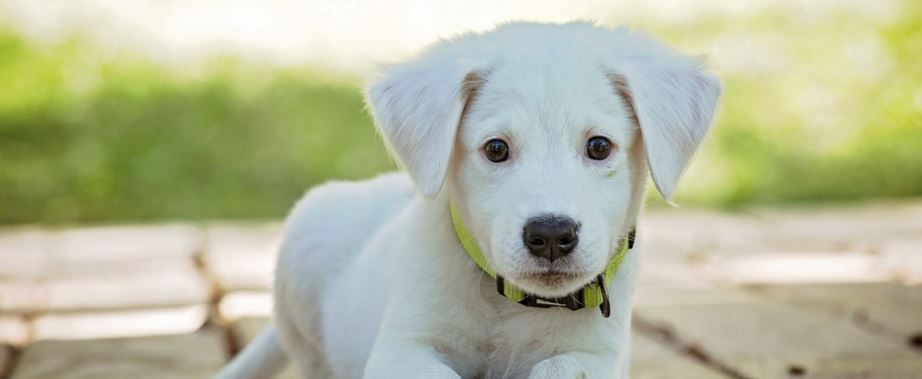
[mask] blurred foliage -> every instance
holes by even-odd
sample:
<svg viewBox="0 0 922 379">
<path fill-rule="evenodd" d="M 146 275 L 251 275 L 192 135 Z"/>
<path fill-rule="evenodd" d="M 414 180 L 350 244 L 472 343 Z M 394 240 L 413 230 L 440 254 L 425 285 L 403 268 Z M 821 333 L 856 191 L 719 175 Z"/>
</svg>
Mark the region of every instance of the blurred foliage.
<svg viewBox="0 0 922 379">
<path fill-rule="evenodd" d="M 689 24 L 655 25 L 654 29 L 675 44 L 694 47 L 689 51 L 709 51 L 721 47 L 732 54 L 724 69 L 716 68 L 724 86 L 716 127 L 688 172 L 679 203 L 720 205 L 733 208 L 754 203 L 765 204 L 828 201 L 846 201 L 877 197 L 906 197 L 922 195 L 922 2 L 908 0 L 895 3 L 899 8 L 883 15 L 871 12 L 876 3 L 852 3 L 853 8 L 843 7 L 817 12 L 804 3 L 785 3 L 748 18 L 731 14 L 700 18 Z"/>
<path fill-rule="evenodd" d="M 138 58 L 102 59 L 78 39 L 51 45 L 30 43 L 14 33 L 0 31 L 0 223 L 45 223 L 126 220 L 280 217 L 309 186 L 334 178 L 363 178 L 393 168 L 366 115 L 356 81 L 309 70 L 275 70 L 270 72 L 222 58 L 196 76 L 185 76 Z M 897 17 L 886 22 L 863 22 L 859 11 L 804 16 L 794 12 L 766 12 L 754 17 L 706 17 L 693 22 L 651 26 L 651 31 L 688 51 L 707 51 L 710 45 L 733 44 L 753 47 L 739 53 L 744 69 L 717 70 L 725 86 L 717 125 L 682 184 L 679 203 L 734 206 L 756 203 L 841 200 L 922 195 L 922 5 L 908 0 Z M 763 58 L 759 54 L 765 47 L 777 50 Z"/>
<path fill-rule="evenodd" d="M 177 78 L 170 71 L 141 62 L 97 63 L 83 53 L 83 47 L 73 42 L 45 48 L 32 47 L 10 33 L 0 35 L 0 163 L 0 223 L 259 217 L 280 217 L 309 186 L 331 178 L 359 178 L 392 168 L 365 112 L 361 96 L 354 86 L 301 73 L 279 72 L 263 74 L 225 62 L 217 64 L 202 78 Z"/>
</svg>

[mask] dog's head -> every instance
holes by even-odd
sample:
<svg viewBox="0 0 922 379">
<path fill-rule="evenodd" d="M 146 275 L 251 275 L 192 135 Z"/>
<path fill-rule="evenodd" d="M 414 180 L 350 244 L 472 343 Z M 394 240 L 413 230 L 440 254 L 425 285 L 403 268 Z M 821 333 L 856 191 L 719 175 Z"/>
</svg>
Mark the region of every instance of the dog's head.
<svg viewBox="0 0 922 379">
<path fill-rule="evenodd" d="M 702 70 L 697 60 L 676 54 L 652 39 L 622 29 L 611 30 L 580 23 L 562 25 L 508 24 L 488 33 L 465 36 L 433 46 L 416 59 L 392 67 L 367 89 L 367 99 L 378 127 L 400 164 L 409 172 L 422 195 L 433 198 L 444 190 L 495 271 L 523 289 L 542 296 L 562 296 L 579 288 L 603 271 L 619 242 L 632 227 L 643 196 L 648 168 L 661 195 L 669 199 L 683 170 L 708 129 L 720 89 L 718 79 Z"/>
</svg>

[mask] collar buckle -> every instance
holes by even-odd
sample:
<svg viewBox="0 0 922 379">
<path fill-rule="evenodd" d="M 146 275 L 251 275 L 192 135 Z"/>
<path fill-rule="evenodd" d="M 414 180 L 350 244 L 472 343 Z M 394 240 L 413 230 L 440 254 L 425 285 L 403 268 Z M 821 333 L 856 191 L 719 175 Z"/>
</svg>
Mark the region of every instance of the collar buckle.
<svg viewBox="0 0 922 379">
<path fill-rule="evenodd" d="M 573 311 L 585 308 L 582 299 L 583 290 L 582 289 L 572 294 L 563 297 L 555 298 L 546 298 L 528 294 L 519 303 L 528 307 L 547 308 L 552 308 L 557 307 L 566 308 Z"/>
<path fill-rule="evenodd" d="M 605 282 L 605 276 L 601 274 L 596 278 L 602 297 L 602 302 L 599 307 L 602 314 L 604 318 L 610 317 L 611 311 L 611 307 L 609 297 L 607 290 L 607 285 Z"/>
<path fill-rule="evenodd" d="M 548 298 L 526 293 L 522 299 L 518 303 L 528 307 L 541 308 L 556 308 L 554 307 L 566 308 L 572 311 L 583 309 L 587 306 L 583 303 L 585 287 L 564 297 L 552 298 Z M 600 311 L 605 318 L 610 317 L 611 311 L 611 307 L 604 275 L 601 274 L 596 277 L 595 281 L 599 288 L 601 293 L 602 301 L 599 307 Z M 508 297 L 505 291 L 505 279 L 501 276 L 497 274 L 496 283 L 497 292 L 503 296 Z"/>
</svg>

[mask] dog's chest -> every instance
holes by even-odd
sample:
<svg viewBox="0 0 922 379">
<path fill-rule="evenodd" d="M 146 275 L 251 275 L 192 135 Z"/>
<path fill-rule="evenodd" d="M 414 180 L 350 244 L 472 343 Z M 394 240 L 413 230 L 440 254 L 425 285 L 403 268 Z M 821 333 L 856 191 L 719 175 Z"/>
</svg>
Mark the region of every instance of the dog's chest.
<svg viewBox="0 0 922 379">
<path fill-rule="evenodd" d="M 432 339 L 424 342 L 429 345 L 448 361 L 449 365 L 464 378 L 513 378 L 526 377 L 531 365 L 523 363 L 533 360 L 534 350 L 527 346 L 536 342 L 535 333 L 522 313 L 529 309 L 514 303 L 496 293 L 494 284 L 482 279 L 480 288 L 468 293 L 470 297 L 463 296 L 463 289 L 457 288 L 455 300 L 465 304 L 460 307 L 451 307 L 446 304 L 445 310 L 464 310 L 443 322 L 433 326 L 436 332 L 431 335 Z"/>
<path fill-rule="evenodd" d="M 526 378 L 532 367 L 543 359 L 540 348 L 534 349 L 542 343 L 537 338 L 530 341 L 520 341 L 516 338 L 511 339 L 507 338 L 500 338 L 492 341 L 490 353 L 483 363 L 480 378 L 487 379 Z"/>
<path fill-rule="evenodd" d="M 562 338 L 556 329 L 561 327 L 560 321 L 568 310 L 527 308 L 518 304 L 514 304 L 500 297 L 498 302 L 491 301 L 495 317 L 491 317 L 486 329 L 474 334 L 480 336 L 482 340 L 474 341 L 470 346 L 476 351 L 472 355 L 477 357 L 476 369 L 472 375 L 461 375 L 465 377 L 488 379 L 527 378 L 533 366 L 539 362 L 560 353 Z"/>
</svg>

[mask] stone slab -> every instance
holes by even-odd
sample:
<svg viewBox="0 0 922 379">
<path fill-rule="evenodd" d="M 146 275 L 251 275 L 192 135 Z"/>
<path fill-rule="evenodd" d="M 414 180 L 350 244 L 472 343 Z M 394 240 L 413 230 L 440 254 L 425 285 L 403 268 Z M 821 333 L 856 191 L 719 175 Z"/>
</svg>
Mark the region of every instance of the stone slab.
<svg viewBox="0 0 922 379">
<path fill-rule="evenodd" d="M 892 283 L 839 283 L 835 284 L 822 284 L 779 286 L 746 286 L 748 292 L 775 302 L 790 304 L 799 308 L 816 312 L 864 326 L 864 329 L 895 337 L 900 341 L 907 341 L 911 336 L 922 335 L 922 286 L 908 286 Z"/>
<path fill-rule="evenodd" d="M 702 297 L 708 300 L 697 304 L 691 301 L 681 304 L 640 305 L 636 309 L 637 317 L 668 330 L 685 344 L 699 346 L 712 357 L 737 369 L 749 377 L 786 378 L 792 369 L 801 369 L 814 377 L 834 377 L 846 371 L 840 368 L 871 370 L 882 377 L 909 377 L 911 372 L 922 372 L 922 360 L 903 344 L 868 332 L 847 321 L 797 309 L 792 307 L 758 300 L 744 294 L 732 294 L 723 299 L 694 294 L 708 289 L 676 289 L 673 298 L 689 298 Z"/>
<path fill-rule="evenodd" d="M 222 319 L 230 321 L 237 320 L 243 318 L 268 318 L 272 315 L 273 301 L 271 293 L 262 291 L 243 291 L 225 294 L 220 301 L 218 309 Z"/>
<path fill-rule="evenodd" d="M 19 280 L 17 281 L 0 281 L 0 315 L 19 316 L 40 311 L 47 305 L 49 297 L 47 288 L 43 286 L 41 282 L 36 280 Z"/>
<path fill-rule="evenodd" d="M 632 379 L 673 379 L 677 378 L 698 379 L 725 379 L 725 376 L 695 361 L 644 335 L 634 332 L 632 336 L 632 350 L 630 374 Z"/>
<path fill-rule="evenodd" d="M 875 253 L 879 245 L 895 239 L 919 240 L 922 230 L 922 202 L 880 202 L 847 206 L 829 206 L 786 208 L 755 208 L 736 213 L 729 213 L 697 208 L 657 209 L 647 212 L 642 221 L 644 233 L 650 235 L 647 250 L 655 254 L 666 254 L 690 257 L 694 260 L 704 260 L 713 256 L 731 256 L 779 251 L 798 251 Z"/>
<path fill-rule="evenodd" d="M 648 307 L 669 306 L 675 306 L 679 307 L 686 306 L 718 305 L 725 304 L 756 304 L 761 301 L 754 296 L 731 287 L 722 287 L 711 284 L 699 284 L 695 286 L 682 286 L 640 285 L 635 289 L 634 300 L 635 309 Z"/>
<path fill-rule="evenodd" d="M 738 250 L 752 247 L 754 242 L 759 240 L 767 226 L 765 222 L 748 214 L 731 214 L 691 208 L 661 209 L 648 212 L 643 216 L 641 232 L 647 235 L 645 248 L 653 254 L 662 255 L 677 255 L 683 257 L 693 256 L 697 259 L 724 250 Z"/>
<path fill-rule="evenodd" d="M 0 315 L 0 345 L 9 344 L 21 346 L 27 343 L 29 338 L 28 333 L 28 329 L 26 324 L 22 317 L 4 315 Z"/>
<path fill-rule="evenodd" d="M 133 262 L 123 261 L 116 264 L 98 264 L 96 268 L 88 266 L 81 268 L 80 272 L 62 272 L 41 281 L 24 281 L 0 282 L 0 314 L 26 314 L 40 312 L 75 312 L 141 308 L 166 307 L 207 303 L 210 295 L 210 289 L 204 277 L 198 270 L 191 259 L 166 258 L 162 260 Z"/>
<path fill-rule="evenodd" d="M 8 370 L 7 366 L 10 360 L 10 346 L 0 343 L 0 377 Z"/>
<path fill-rule="evenodd" d="M 60 313 L 44 314 L 35 319 L 32 325 L 33 331 L 33 339 L 38 340 L 81 339 L 127 337 L 132 336 L 187 333 L 199 329 L 204 323 L 207 316 L 207 305 L 194 305 L 171 308 L 147 309 L 120 311 L 73 313 Z"/>
<path fill-rule="evenodd" d="M 224 347 L 219 333 L 212 331 L 200 331 L 195 333 L 163 336 L 71 341 L 43 341 L 32 344 L 25 351 L 11 379 L 99 379 L 128 379 L 211 378 L 224 363 Z"/>
<path fill-rule="evenodd" d="M 123 273 L 108 273 L 95 275 L 73 276 L 52 279 L 42 285 L 47 288 L 48 302 L 44 310 L 48 312 L 63 312 L 111 310 L 139 308 L 159 308 L 208 303 L 210 294 L 208 284 L 191 260 L 173 261 L 167 260 L 156 264 L 146 264 L 138 268 L 137 272 Z"/>
<path fill-rule="evenodd" d="M 207 226 L 206 231 L 205 261 L 209 270 L 215 277 L 222 290 L 226 291 L 267 290 L 271 288 L 275 265 L 282 234 L 281 224 L 273 223 L 265 224 L 215 224 Z"/>
<path fill-rule="evenodd" d="M 872 254 L 859 252 L 810 251 L 779 250 L 714 258 L 706 264 L 700 264 L 693 268 L 696 277 L 712 282 L 718 282 L 728 285 L 757 284 L 837 283 L 844 282 L 885 282 L 893 279 L 893 272 L 882 264 L 880 256 Z"/>
<path fill-rule="evenodd" d="M 203 234 L 200 228 L 183 224 L 166 224 L 168 225 L 132 226 L 111 226 L 69 229 L 52 232 L 48 238 L 47 248 L 49 271 L 51 276 L 88 274 L 94 275 L 100 272 L 124 272 L 125 267 L 137 267 L 144 263 L 163 261 L 190 259 L 202 249 Z"/>
<path fill-rule="evenodd" d="M 790 247 L 813 248 L 836 246 L 852 250 L 863 250 L 878 243 L 898 238 L 918 238 L 922 232 L 922 202 L 891 201 L 887 202 L 872 202 L 842 206 L 815 206 L 811 207 L 755 209 L 751 211 L 753 215 L 774 226 L 763 233 L 762 240 L 773 241 L 777 244 L 786 244 Z"/>
<path fill-rule="evenodd" d="M 696 236 L 687 228 L 674 227 L 670 228 L 653 225 L 641 225 L 638 236 L 638 246 L 641 246 L 641 270 L 637 281 L 644 285 L 668 285 L 679 286 L 696 285 L 703 281 L 693 270 L 698 261 L 699 254 L 696 250 Z"/>
<path fill-rule="evenodd" d="M 25 228 L 13 228 L 0 231 L 0 263 L 0 282 L 16 280 L 35 280 L 45 275 L 44 265 L 45 259 L 44 253 L 47 233 L 39 229 Z"/>
<path fill-rule="evenodd" d="M 881 255 L 882 263 L 891 273 L 894 280 L 904 284 L 917 286 L 922 285 L 922 229 L 920 229 L 914 238 L 891 238 L 879 245 L 877 252 Z"/>
</svg>

